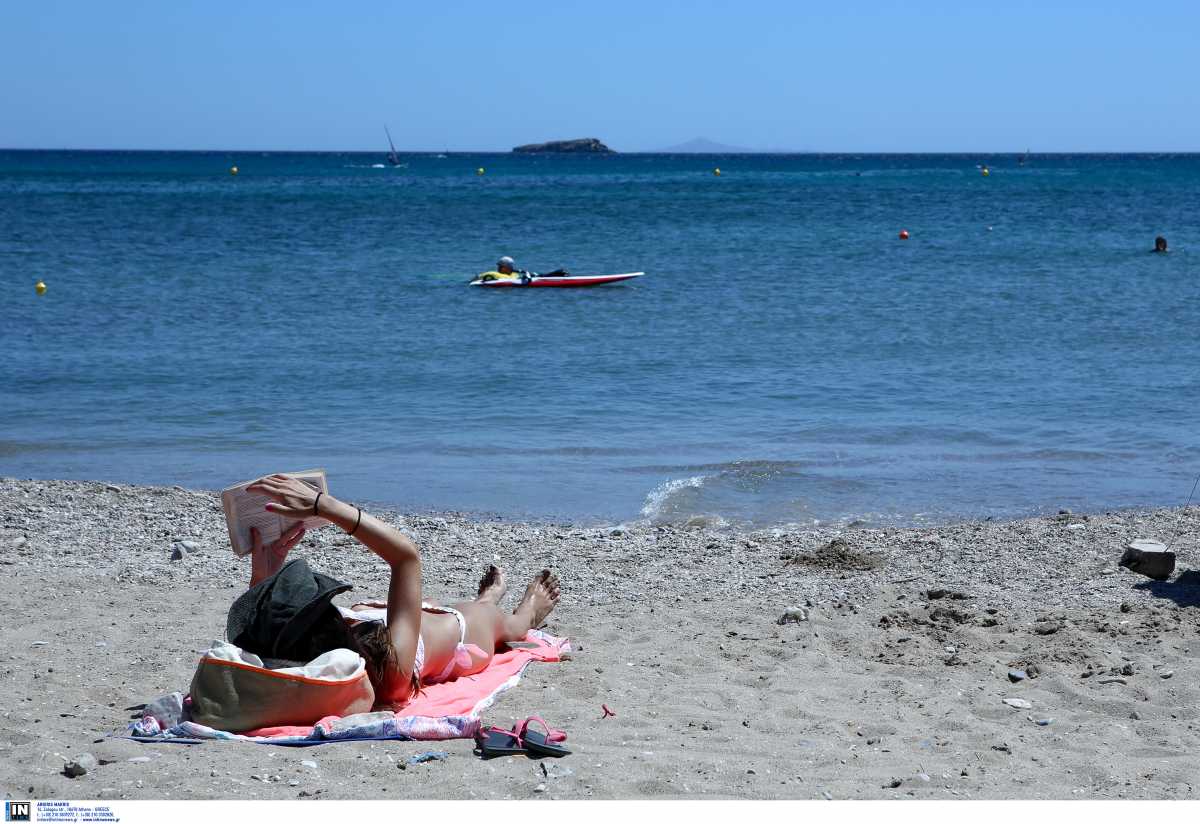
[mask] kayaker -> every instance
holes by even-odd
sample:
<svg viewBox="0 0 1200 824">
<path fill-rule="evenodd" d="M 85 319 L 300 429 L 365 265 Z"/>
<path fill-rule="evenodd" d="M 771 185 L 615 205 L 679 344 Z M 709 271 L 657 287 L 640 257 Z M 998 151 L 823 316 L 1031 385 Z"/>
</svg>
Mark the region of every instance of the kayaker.
<svg viewBox="0 0 1200 824">
<path fill-rule="evenodd" d="M 527 273 L 521 271 L 519 272 L 515 270 L 515 263 L 513 258 L 509 256 L 503 256 L 498 261 L 496 270 L 482 273 L 479 276 L 479 280 L 485 282 L 496 280 L 500 280 L 519 279 Z"/>
</svg>

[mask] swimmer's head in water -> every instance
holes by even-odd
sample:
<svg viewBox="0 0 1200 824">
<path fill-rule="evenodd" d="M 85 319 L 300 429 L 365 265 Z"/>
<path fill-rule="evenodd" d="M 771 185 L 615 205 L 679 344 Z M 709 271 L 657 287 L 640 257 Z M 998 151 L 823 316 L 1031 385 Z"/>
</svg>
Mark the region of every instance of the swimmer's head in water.
<svg viewBox="0 0 1200 824">
<path fill-rule="evenodd" d="M 515 267 L 515 262 L 513 258 L 508 256 L 502 256 L 497 263 L 497 267 L 500 272 L 507 274 L 512 272 Z"/>
<path fill-rule="evenodd" d="M 1165 237 L 1161 236 L 1157 236 L 1155 239 L 1155 244 L 1154 251 L 1159 252 L 1166 252 L 1168 247 Z"/>
</svg>

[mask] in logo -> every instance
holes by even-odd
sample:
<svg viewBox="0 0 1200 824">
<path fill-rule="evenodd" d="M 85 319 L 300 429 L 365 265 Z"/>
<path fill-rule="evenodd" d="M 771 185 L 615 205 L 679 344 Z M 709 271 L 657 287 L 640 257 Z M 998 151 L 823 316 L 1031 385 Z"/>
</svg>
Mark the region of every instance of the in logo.
<svg viewBox="0 0 1200 824">
<path fill-rule="evenodd" d="M 27 801 L 5 801 L 5 822 L 31 822 L 31 802 Z"/>
</svg>

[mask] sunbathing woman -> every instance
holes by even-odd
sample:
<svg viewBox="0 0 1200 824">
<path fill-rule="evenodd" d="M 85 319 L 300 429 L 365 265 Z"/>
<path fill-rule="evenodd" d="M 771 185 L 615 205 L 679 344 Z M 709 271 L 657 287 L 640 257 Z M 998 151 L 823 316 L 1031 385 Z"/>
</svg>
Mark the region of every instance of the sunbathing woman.
<svg viewBox="0 0 1200 824">
<path fill-rule="evenodd" d="M 284 517 L 301 519 L 317 514 L 345 530 L 388 563 L 391 569 L 386 624 L 372 621 L 357 624 L 354 631 L 379 703 L 405 703 L 425 683 L 435 683 L 485 670 L 498 644 L 523 639 L 529 629 L 538 627 L 555 607 L 560 595 L 558 578 L 545 569 L 531 581 L 513 614 L 503 614 L 498 605 L 506 590 L 504 574 L 493 565 L 480 581 L 477 599 L 447 608 L 422 604 L 421 563 L 417 547 L 396 529 L 326 493 L 318 493 L 300 480 L 281 475 L 270 475 L 247 488 L 272 498 L 266 508 Z M 288 552 L 305 534 L 299 523 L 266 548 L 254 532 L 251 587 L 275 573 L 283 566 Z"/>
</svg>

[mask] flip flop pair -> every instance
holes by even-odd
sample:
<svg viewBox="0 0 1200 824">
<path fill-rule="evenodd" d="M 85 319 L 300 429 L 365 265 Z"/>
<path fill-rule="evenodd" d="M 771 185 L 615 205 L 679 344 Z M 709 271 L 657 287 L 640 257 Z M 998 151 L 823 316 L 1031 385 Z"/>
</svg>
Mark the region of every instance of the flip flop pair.
<svg viewBox="0 0 1200 824">
<path fill-rule="evenodd" d="M 566 732 L 552 728 L 542 718 L 534 716 L 526 719 L 510 729 L 493 726 L 482 730 L 477 737 L 478 747 L 483 759 L 511 755 L 524 755 L 538 757 L 560 757 L 571 754 L 569 750 L 560 743 L 567 738 Z M 535 722 L 541 725 L 546 731 L 530 729 L 530 725 Z"/>
</svg>

